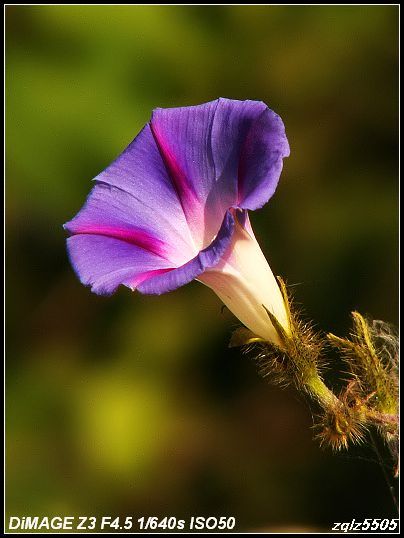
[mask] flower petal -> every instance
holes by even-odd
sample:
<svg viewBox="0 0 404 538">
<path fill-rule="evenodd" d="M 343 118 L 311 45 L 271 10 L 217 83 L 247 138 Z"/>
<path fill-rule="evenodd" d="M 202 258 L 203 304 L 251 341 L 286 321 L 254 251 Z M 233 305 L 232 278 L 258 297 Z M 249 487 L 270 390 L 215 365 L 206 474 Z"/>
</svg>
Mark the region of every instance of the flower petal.
<svg viewBox="0 0 404 538">
<path fill-rule="evenodd" d="M 113 293 L 119 285 L 123 284 L 133 289 L 141 281 L 150 276 L 152 271 L 161 271 L 170 269 L 170 265 L 167 260 L 151 252 L 124 240 L 106 236 L 90 234 L 77 234 L 67 239 L 67 247 L 70 260 L 73 267 L 84 285 L 91 285 L 92 291 L 98 294 L 105 295 Z"/>
<path fill-rule="evenodd" d="M 208 247 L 203 250 L 194 258 L 182 266 L 170 271 L 152 277 L 146 280 L 137 287 L 138 291 L 147 294 L 161 294 L 175 289 L 191 281 L 201 275 L 205 270 L 213 267 L 218 263 L 230 244 L 235 224 L 234 219 L 230 211 L 227 211 L 221 227 L 216 237 Z"/>
<path fill-rule="evenodd" d="M 174 215 L 168 212 L 161 216 L 158 208 L 149 207 L 136 197 L 126 191 L 114 186 L 104 183 L 98 183 L 92 190 L 85 204 L 78 214 L 69 222 L 64 225 L 65 229 L 72 234 L 86 234 L 112 237 L 126 241 L 145 249 L 170 261 L 171 266 L 181 265 L 187 261 L 195 254 L 195 248 L 190 246 L 186 239 L 188 230 L 184 224 L 182 215 Z"/>
<path fill-rule="evenodd" d="M 204 206 L 216 178 L 213 158 L 211 150 L 211 132 L 214 116 L 218 101 L 214 101 L 201 105 L 196 106 L 162 109 L 154 109 L 150 124 L 156 143 L 179 197 L 193 237 L 200 249 L 209 244 L 212 238 L 217 232 L 223 219 L 225 211 L 220 214 L 213 227 L 204 217 Z"/>
<path fill-rule="evenodd" d="M 283 158 L 289 156 L 290 150 L 283 123 L 280 117 L 267 107 L 264 112 L 260 115 L 252 125 L 243 145 L 239 163 L 239 207 L 253 210 L 262 207 L 275 192 L 283 166 Z"/>
<path fill-rule="evenodd" d="M 228 208 L 237 207 L 254 209 L 263 205 L 274 192 L 278 181 L 282 166 L 282 159 L 290 153 L 282 120 L 262 102 L 248 100 L 242 101 L 221 98 L 203 105 L 166 109 L 155 109 L 151 121 L 151 128 L 160 151 L 182 203 L 195 242 L 201 248 L 209 244 L 216 233 Z"/>
<path fill-rule="evenodd" d="M 240 101 L 225 99 L 219 99 L 212 130 L 212 151 L 216 169 L 217 185 L 224 203 L 247 209 L 255 209 L 265 204 L 275 191 L 282 168 L 282 159 L 289 155 L 289 147 L 283 123 L 279 116 L 268 108 L 266 104 L 260 101 Z"/>
<path fill-rule="evenodd" d="M 98 187 L 110 186 L 110 197 L 106 188 L 99 192 L 98 200 L 101 204 L 101 196 L 105 196 L 105 205 L 110 205 L 110 210 L 104 207 L 108 214 L 117 210 L 129 223 L 148 231 L 178 251 L 182 251 L 188 258 L 195 255 L 198 250 L 195 246 L 175 187 L 164 163 L 148 123 L 117 159 L 95 178 Z M 179 262 L 184 263 L 183 256 Z M 123 215 L 126 209 L 126 217 Z"/>
</svg>

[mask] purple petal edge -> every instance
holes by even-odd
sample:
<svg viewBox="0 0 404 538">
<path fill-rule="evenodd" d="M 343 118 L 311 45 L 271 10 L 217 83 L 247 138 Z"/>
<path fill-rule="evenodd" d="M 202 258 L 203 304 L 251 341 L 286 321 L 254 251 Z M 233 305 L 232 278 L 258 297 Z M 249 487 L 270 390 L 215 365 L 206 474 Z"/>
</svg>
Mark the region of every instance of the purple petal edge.
<svg viewBox="0 0 404 538">
<path fill-rule="evenodd" d="M 176 289 L 190 282 L 199 276 L 207 269 L 216 265 L 224 254 L 231 241 L 235 224 L 234 219 L 230 211 L 227 211 L 224 218 L 220 229 L 216 237 L 208 247 L 203 250 L 194 258 L 182 266 L 165 273 L 154 276 L 141 283 L 136 289 L 143 294 L 154 294 L 159 295 Z"/>
<path fill-rule="evenodd" d="M 71 265 L 82 283 L 87 286 L 91 286 L 91 290 L 98 295 L 111 295 L 119 285 L 124 284 L 129 286 L 145 273 L 164 270 L 170 268 L 168 261 L 154 254 L 137 246 L 113 237 L 87 234 L 78 234 L 67 238 L 67 250 Z"/>
</svg>

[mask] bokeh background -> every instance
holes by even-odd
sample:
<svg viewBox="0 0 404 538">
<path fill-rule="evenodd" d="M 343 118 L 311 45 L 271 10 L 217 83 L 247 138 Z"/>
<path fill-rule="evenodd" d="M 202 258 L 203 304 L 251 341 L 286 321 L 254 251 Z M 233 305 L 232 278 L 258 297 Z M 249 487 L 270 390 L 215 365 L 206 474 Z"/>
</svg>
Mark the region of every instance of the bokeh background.
<svg viewBox="0 0 404 538">
<path fill-rule="evenodd" d="M 148 297 L 123 289 L 110 298 L 97 297 L 79 283 L 67 261 L 62 224 L 76 214 L 91 187 L 90 180 L 115 158 L 149 119 L 152 108 L 198 104 L 220 97 L 262 99 L 284 119 L 291 148 L 277 192 L 265 209 L 252 214 L 253 227 L 276 275 L 281 273 L 291 286 L 297 301 L 322 330 L 343 334 L 349 330 L 351 309 L 397 325 L 398 315 L 398 6 L 317 7 L 247 6 L 14 6 L 6 7 L 6 202 L 7 412 L 6 507 L 9 515 L 93 515 L 174 516 L 180 519 L 195 515 L 237 517 L 237 530 L 329 530 L 333 522 L 370 517 L 395 517 L 394 507 L 373 451 L 365 447 L 337 455 L 320 449 L 312 437 L 312 415 L 307 403 L 295 392 L 272 387 L 259 378 L 252 361 L 227 345 L 232 330 L 239 325 L 211 291 L 196 282 L 162 297 Z"/>
</svg>

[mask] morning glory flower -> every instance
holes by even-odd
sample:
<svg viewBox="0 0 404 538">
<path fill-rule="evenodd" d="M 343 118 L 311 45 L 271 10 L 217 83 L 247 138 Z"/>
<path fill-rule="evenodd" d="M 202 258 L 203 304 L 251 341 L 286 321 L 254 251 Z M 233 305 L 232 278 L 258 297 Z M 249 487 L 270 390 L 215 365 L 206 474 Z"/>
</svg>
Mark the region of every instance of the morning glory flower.
<svg viewBox="0 0 404 538">
<path fill-rule="evenodd" d="M 290 330 L 286 308 L 278 285 L 253 233 L 248 212 L 262 207 L 275 192 L 282 168 L 283 158 L 289 156 L 289 147 L 282 119 L 262 102 L 249 100 L 242 101 L 221 98 L 203 105 L 154 110 L 150 121 L 117 159 L 94 179 L 95 184 L 84 206 L 75 217 L 64 225 L 70 236 L 67 240 L 68 255 L 80 281 L 98 294 L 112 294 L 120 284 L 146 294 L 161 294 L 175 289 L 195 279 L 210 287 L 247 328 L 263 339 L 279 344 L 278 334 L 270 320 L 267 310 L 273 314 L 287 334 Z"/>
</svg>

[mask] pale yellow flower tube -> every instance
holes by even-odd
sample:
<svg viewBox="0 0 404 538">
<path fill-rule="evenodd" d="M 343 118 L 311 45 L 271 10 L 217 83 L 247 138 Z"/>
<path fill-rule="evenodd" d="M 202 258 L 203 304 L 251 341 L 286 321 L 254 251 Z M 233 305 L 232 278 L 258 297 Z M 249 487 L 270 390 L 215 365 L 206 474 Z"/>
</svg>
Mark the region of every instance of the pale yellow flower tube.
<svg viewBox="0 0 404 538">
<path fill-rule="evenodd" d="M 212 289 L 235 316 L 249 329 L 256 335 L 279 346 L 280 342 L 278 335 L 265 309 L 269 310 L 276 318 L 287 334 L 290 334 L 290 329 L 287 311 L 281 291 L 268 263 L 254 235 L 248 217 L 243 227 L 236 217 L 233 238 L 227 252 L 216 266 L 204 272 L 198 280 Z"/>
</svg>

